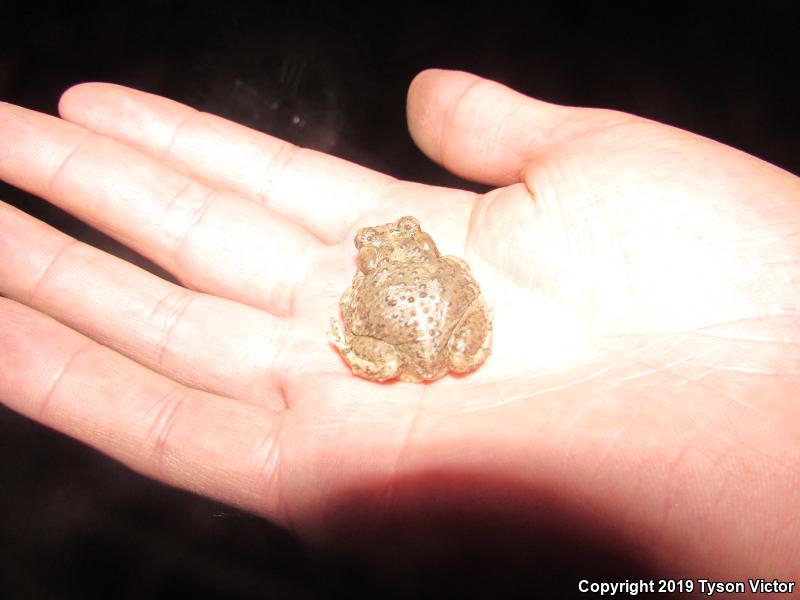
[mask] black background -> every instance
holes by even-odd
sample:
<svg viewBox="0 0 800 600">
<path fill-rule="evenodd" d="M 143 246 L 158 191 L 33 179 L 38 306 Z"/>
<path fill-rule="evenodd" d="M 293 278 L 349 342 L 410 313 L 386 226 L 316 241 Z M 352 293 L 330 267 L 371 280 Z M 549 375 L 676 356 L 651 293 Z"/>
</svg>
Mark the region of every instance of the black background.
<svg viewBox="0 0 800 600">
<path fill-rule="evenodd" d="M 404 108 L 406 87 L 416 72 L 431 66 L 469 70 L 550 102 L 624 110 L 697 132 L 741 149 L 798 174 L 800 168 L 796 82 L 798 75 L 798 10 L 748 6 L 747 10 L 675 7 L 611 14 L 605 4 L 592 10 L 526 4 L 525 10 L 489 3 L 447 8 L 422 5 L 357 7 L 342 3 L 219 3 L 215 9 L 180 2 L 140 2 L 123 8 L 110 3 L 42 5 L 35 2 L 0 2 L 0 99 L 54 114 L 60 93 L 72 84 L 92 80 L 115 82 L 154 92 L 224 116 L 303 145 L 315 147 L 406 179 L 482 189 L 443 172 L 424 158 L 407 136 Z M 236 598 L 362 596 L 387 593 L 390 589 L 357 561 L 333 553 L 313 556 L 288 534 L 250 515 L 150 482 L 93 451 L 0 408 L 0 598 L 167 598 L 182 592 L 197 597 Z M 0 183 L 0 197 L 40 217 L 72 235 L 148 267 L 147 262 L 43 202 Z M 469 590 L 470 572 L 449 570 L 463 580 L 456 585 L 434 569 L 409 590 Z M 565 567 L 558 592 L 571 596 L 579 573 Z M 538 574 L 532 568 L 525 590 L 535 592 Z"/>
</svg>

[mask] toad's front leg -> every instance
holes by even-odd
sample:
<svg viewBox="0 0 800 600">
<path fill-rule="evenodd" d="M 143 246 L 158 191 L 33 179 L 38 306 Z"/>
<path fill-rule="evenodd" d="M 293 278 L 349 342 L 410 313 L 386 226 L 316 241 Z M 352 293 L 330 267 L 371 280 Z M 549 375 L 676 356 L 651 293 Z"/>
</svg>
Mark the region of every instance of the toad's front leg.
<svg viewBox="0 0 800 600">
<path fill-rule="evenodd" d="M 470 305 L 466 312 L 454 330 L 448 342 L 449 361 L 451 370 L 455 372 L 467 372 L 477 367 L 483 362 L 490 352 L 492 332 L 491 313 L 482 296 L 478 296 Z"/>
<path fill-rule="evenodd" d="M 387 343 L 372 337 L 362 336 L 347 336 L 336 319 L 331 319 L 332 330 L 330 335 L 331 341 L 339 350 L 355 375 L 368 379 L 378 381 L 383 381 L 397 377 L 401 366 L 401 361 L 394 347 Z"/>
</svg>

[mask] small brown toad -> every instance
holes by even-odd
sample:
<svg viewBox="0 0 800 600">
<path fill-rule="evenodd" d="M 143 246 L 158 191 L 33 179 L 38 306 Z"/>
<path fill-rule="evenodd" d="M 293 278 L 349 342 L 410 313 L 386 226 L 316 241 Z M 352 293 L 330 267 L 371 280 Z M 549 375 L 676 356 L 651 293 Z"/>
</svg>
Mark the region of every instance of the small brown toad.
<svg viewBox="0 0 800 600">
<path fill-rule="evenodd" d="M 440 378 L 449 371 L 466 372 L 479 366 L 490 352 L 491 338 L 491 314 L 467 265 L 462 259 L 440 255 L 432 238 L 421 230 L 419 222 L 411 216 L 403 216 L 394 223 L 360 229 L 355 236 L 358 267 L 351 286 L 339 299 L 345 330 L 332 318 L 331 341 L 339 350 L 355 375 L 377 381 L 399 378 L 404 381 L 416 382 Z"/>
</svg>

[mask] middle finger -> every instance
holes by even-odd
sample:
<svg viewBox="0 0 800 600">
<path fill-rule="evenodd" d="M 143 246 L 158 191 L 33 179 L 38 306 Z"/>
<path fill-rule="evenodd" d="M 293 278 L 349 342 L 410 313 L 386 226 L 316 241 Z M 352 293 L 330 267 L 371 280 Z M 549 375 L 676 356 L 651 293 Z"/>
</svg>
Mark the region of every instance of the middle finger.
<svg viewBox="0 0 800 600">
<path fill-rule="evenodd" d="M 49 201 L 120 241 L 172 273 L 187 287 L 221 296 L 283 315 L 291 311 L 294 291 L 313 269 L 326 245 L 295 222 L 231 193 L 220 192 L 173 170 L 134 149 L 57 118 L 0 102 L 0 178 Z"/>
</svg>

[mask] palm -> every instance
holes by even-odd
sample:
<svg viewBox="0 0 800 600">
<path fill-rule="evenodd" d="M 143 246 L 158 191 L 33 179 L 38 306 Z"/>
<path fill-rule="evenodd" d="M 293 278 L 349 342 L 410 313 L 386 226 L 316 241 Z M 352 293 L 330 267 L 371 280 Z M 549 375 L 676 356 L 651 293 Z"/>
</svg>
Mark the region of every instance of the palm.
<svg viewBox="0 0 800 600">
<path fill-rule="evenodd" d="M 412 128 L 422 148 L 459 174 L 502 186 L 485 196 L 400 182 L 321 155 L 294 153 L 287 145 L 131 92 L 102 87 L 79 90 L 63 105 L 66 117 L 125 145 L 88 135 L 84 130 L 9 106 L 1 176 L 69 209 L 172 271 L 192 293 L 79 246 L 3 206 L 0 222 L 12 243 L 0 246 L 10 270 L 0 291 L 113 349 L 114 353 L 16 303 L 2 303 L 20 335 L 6 333 L 9 349 L 30 375 L 0 388 L 12 407 L 99 446 L 145 473 L 249 508 L 310 534 L 326 533 L 329 502 L 364 486 L 385 496 L 380 512 L 402 503 L 407 476 L 452 465 L 454 448 L 459 466 L 523 473 L 531 461 L 540 467 L 526 478 L 569 497 L 591 496 L 599 508 L 625 502 L 630 528 L 649 528 L 650 500 L 616 475 L 639 476 L 641 463 L 678 466 L 688 446 L 718 457 L 730 450 L 723 439 L 697 440 L 697 423 L 729 415 L 732 438 L 746 434 L 776 460 L 782 446 L 763 446 L 776 430 L 749 426 L 749 413 L 797 411 L 776 396 L 759 405 L 771 379 L 752 373 L 745 387 L 722 375 L 753 368 L 732 360 L 743 337 L 780 340 L 798 302 L 788 269 L 799 257 L 796 178 L 716 144 L 616 113 L 516 106 L 492 133 L 515 135 L 514 118 L 553 130 L 548 140 L 496 142 L 479 158 L 455 123 L 450 146 L 412 115 Z M 495 343 L 487 363 L 467 377 L 448 377 L 432 384 L 377 384 L 354 377 L 327 341 L 328 322 L 354 270 L 354 229 L 393 220 L 404 214 L 416 215 L 444 253 L 462 255 L 469 262 L 494 313 Z M 760 345 L 755 357 L 766 376 L 798 359 L 777 342 Z M 769 197 L 754 211 L 750 181 L 769 181 Z M 50 341 L 36 354 L 27 342 L 35 333 Z M 653 483 L 656 489 L 672 489 L 677 472 Z M 783 420 L 778 438 L 800 442 Z M 37 360 L 58 365 L 39 377 Z M 680 497 L 692 502 L 697 489 L 687 485 Z M 607 472 L 601 492 L 594 489 L 598 473 Z M 785 493 L 776 506 L 793 500 Z"/>
</svg>

